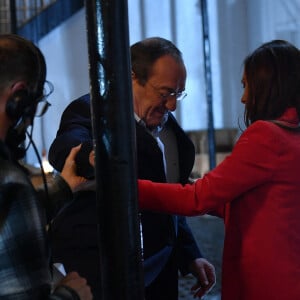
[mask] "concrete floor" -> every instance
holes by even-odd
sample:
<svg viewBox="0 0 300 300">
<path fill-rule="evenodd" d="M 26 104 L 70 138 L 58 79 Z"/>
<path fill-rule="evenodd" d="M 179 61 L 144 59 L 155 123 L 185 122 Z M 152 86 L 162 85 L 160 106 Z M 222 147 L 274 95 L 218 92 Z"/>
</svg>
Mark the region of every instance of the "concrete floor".
<svg viewBox="0 0 300 300">
<path fill-rule="evenodd" d="M 206 300 L 218 300 L 222 298 L 220 298 L 221 286 L 221 272 L 222 258 L 224 235 L 224 224 L 222 219 L 206 215 L 205 216 L 193 217 L 187 218 L 187 221 L 190 226 L 192 231 L 204 257 L 210 261 L 215 267 L 217 280 L 216 284 L 210 292 L 210 293 L 203 298 Z M 194 277 L 191 275 L 189 275 L 184 277 L 180 277 L 179 282 L 179 300 L 193 300 L 195 299 L 191 293 L 190 290 L 195 281 Z"/>
</svg>

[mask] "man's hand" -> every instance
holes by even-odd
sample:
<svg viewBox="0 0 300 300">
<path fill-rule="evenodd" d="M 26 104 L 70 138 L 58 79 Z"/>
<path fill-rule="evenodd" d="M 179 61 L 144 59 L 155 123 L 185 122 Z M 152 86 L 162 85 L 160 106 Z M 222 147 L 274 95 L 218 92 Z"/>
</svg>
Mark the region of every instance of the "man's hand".
<svg viewBox="0 0 300 300">
<path fill-rule="evenodd" d="M 212 289 L 216 281 L 215 269 L 213 265 L 209 263 L 206 259 L 202 258 L 198 258 L 191 263 L 190 268 L 191 273 L 197 278 L 197 282 L 191 289 L 191 290 L 194 294 L 194 298 L 199 297 L 197 298 L 201 298 Z"/>
<path fill-rule="evenodd" d="M 92 150 L 89 155 L 89 162 L 91 165 L 91 166 L 95 167 L 95 152 L 96 151 Z"/>
<path fill-rule="evenodd" d="M 80 300 L 92 300 L 93 298 L 90 287 L 89 287 L 85 278 L 78 276 L 80 275 L 76 272 L 70 272 L 58 283 L 58 287 L 60 285 L 67 286 L 72 289 L 77 293 L 80 298 Z"/>
<path fill-rule="evenodd" d="M 76 173 L 76 167 L 75 158 L 81 147 L 81 144 L 77 146 L 72 148 L 67 158 L 66 159 L 62 172 L 60 174 L 69 185 L 72 191 L 75 192 L 81 189 L 81 186 L 85 184 L 88 180 L 83 177 L 79 176 Z"/>
</svg>

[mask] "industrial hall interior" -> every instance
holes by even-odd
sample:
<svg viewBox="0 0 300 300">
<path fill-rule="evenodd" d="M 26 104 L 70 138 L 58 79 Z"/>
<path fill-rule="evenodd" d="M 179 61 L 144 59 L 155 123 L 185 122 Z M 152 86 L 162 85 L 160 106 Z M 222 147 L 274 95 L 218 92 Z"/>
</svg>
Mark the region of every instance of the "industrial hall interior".
<svg viewBox="0 0 300 300">
<path fill-rule="evenodd" d="M 61 171 L 61 159 L 58 144 L 59 134 L 68 126 L 75 131 L 76 124 L 71 120 L 63 125 L 63 118 L 74 117 L 71 110 L 65 110 L 73 101 L 79 98 L 77 113 L 88 114 L 91 120 L 86 125 L 82 119 L 78 120 L 89 134 L 90 150 L 95 157 L 91 184 L 96 192 L 91 196 L 88 191 L 83 191 L 89 201 L 97 201 L 93 213 L 97 218 L 93 233 L 78 228 L 71 233 L 66 233 L 83 209 L 78 205 L 65 213 L 63 208 L 49 233 L 56 266 L 67 268 L 72 259 L 92 258 L 91 245 L 100 245 L 95 261 L 87 261 L 85 268 L 99 270 L 99 275 L 92 284 L 98 286 L 95 299 L 111 300 L 115 299 L 134 300 L 169 299 L 151 297 L 150 288 L 155 278 L 148 279 L 146 256 L 157 246 L 146 234 L 160 238 L 166 233 L 151 223 L 151 230 L 146 224 L 153 216 L 140 211 L 138 201 L 138 179 L 146 179 L 160 182 L 159 175 L 155 172 L 157 165 L 142 155 L 153 150 L 145 137 L 140 141 L 139 131 L 135 129 L 135 124 L 148 131 L 153 130 L 137 112 L 132 101 L 147 83 L 142 84 L 134 68 L 141 68 L 134 60 L 133 49 L 140 41 L 153 38 L 168 40 L 180 50 L 185 69 L 183 89 L 178 82 L 176 89 L 165 88 L 164 92 L 153 83 L 151 90 L 167 102 L 169 98 L 175 99 L 177 104 L 168 111 L 168 116 L 159 125 L 156 133 L 151 132 L 151 137 L 160 148 L 160 140 L 155 134 L 169 132 L 162 127 L 172 121 L 186 139 L 181 146 L 184 156 L 178 158 L 188 161 L 189 141 L 194 152 L 186 180 L 169 179 L 168 175 L 163 182 L 184 183 L 195 181 L 220 165 L 232 152 L 235 145 L 245 130 L 245 102 L 242 97 L 245 86 L 244 69 L 245 59 L 262 44 L 276 40 L 284 40 L 300 48 L 300 0 L 85 0 L 0 0 L 0 34 L 16 34 L 33 42 L 43 53 L 47 67 L 45 91 L 49 105 L 46 115 L 35 118 L 32 128 L 33 143 L 27 137 L 25 142 L 26 154 L 20 163 L 29 170 L 33 186 L 46 185 L 45 181 Z M 225 231 L 224 219 L 214 214 L 205 213 L 200 215 L 182 216 L 182 221 L 189 232 L 188 238 L 193 237 L 196 249 L 215 270 L 215 282 L 203 297 L 207 300 L 221 300 L 223 278 L 222 274 Z M 192 273 L 183 271 L 179 268 L 176 272 L 178 280 L 178 300 L 195 300 L 195 291 L 190 289 L 200 281 Z M 72 234 L 81 246 L 85 243 L 90 247 L 78 247 L 76 254 L 70 249 L 65 263 L 58 250 L 73 244 Z M 172 246 L 183 241 L 169 241 L 181 233 L 178 228 L 168 240 Z M 73 142 L 67 138 L 61 138 L 62 147 L 71 147 Z M 164 158 L 162 168 L 169 174 L 172 167 Z M 181 223 L 181 218 L 174 213 L 172 221 Z M 159 223 L 165 214 L 155 215 Z M 236 298 L 231 300 L 251 300 L 255 298 Z M 86 112 L 83 105 L 86 101 L 90 104 Z M 166 138 L 165 144 L 173 142 L 171 137 Z M 92 224 L 87 214 L 87 227 Z M 144 288 L 144 280 L 152 282 Z M 225 281 L 235 282 L 235 277 Z M 75 271 L 80 262 L 74 264 Z"/>
</svg>

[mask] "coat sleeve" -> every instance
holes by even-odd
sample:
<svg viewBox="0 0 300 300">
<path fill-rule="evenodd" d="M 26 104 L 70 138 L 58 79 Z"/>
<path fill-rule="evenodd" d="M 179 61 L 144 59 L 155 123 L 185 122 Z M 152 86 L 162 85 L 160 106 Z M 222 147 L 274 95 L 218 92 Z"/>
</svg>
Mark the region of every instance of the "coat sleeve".
<svg viewBox="0 0 300 300">
<path fill-rule="evenodd" d="M 67 286 L 61 285 L 59 286 L 58 286 L 48 298 L 48 300 L 80 300 L 80 298 L 76 291 Z"/>
<path fill-rule="evenodd" d="M 216 211 L 216 210 L 257 186 L 271 180 L 276 166 L 276 157 L 280 155 L 281 141 L 278 139 L 274 125 L 263 121 L 257 121 L 246 130 L 240 138 L 230 155 L 219 165 L 213 170 L 205 175 L 202 179 L 198 179 L 194 184 L 180 185 L 182 184 L 169 184 L 155 183 L 144 180 L 139 180 L 138 187 L 140 208 L 160 212 L 190 216 L 200 215 Z"/>
<path fill-rule="evenodd" d="M 195 240 L 190 228 L 187 223 L 185 217 L 181 216 L 177 216 L 178 220 L 178 234 L 177 245 L 178 262 L 179 270 L 181 271 L 182 275 L 185 275 L 189 273 L 189 266 L 191 262 L 198 258 L 202 258 L 202 255 L 197 244 L 196 240 Z"/>
<path fill-rule="evenodd" d="M 47 218 L 47 224 L 54 217 L 59 213 L 59 211 L 68 205 L 73 201 L 73 194 L 68 184 L 61 176 L 57 175 L 57 176 L 48 179 L 46 186 L 42 185 L 36 188 L 37 197 L 42 204 L 45 209 Z"/>
<path fill-rule="evenodd" d="M 93 148 L 93 142 L 91 121 L 89 96 L 86 95 L 72 102 L 63 112 L 59 128 L 56 137 L 51 146 L 49 152 L 49 161 L 56 170 L 61 171 L 63 167 L 65 160 L 69 153 L 72 147 L 82 144 L 81 148 L 76 157 L 77 174 L 89 179 L 94 177 L 94 169 L 89 163 L 89 155 Z"/>
</svg>

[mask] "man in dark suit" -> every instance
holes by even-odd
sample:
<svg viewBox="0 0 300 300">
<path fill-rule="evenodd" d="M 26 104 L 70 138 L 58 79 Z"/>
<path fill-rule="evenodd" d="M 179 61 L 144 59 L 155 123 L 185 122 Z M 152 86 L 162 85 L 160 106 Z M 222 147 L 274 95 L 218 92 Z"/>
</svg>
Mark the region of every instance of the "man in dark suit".
<svg viewBox="0 0 300 300">
<path fill-rule="evenodd" d="M 170 41 L 160 38 L 148 38 L 131 46 L 132 79 L 134 112 L 136 124 L 138 178 L 147 179 L 158 182 L 174 182 L 187 183 L 194 161 L 195 154 L 194 147 L 192 143 L 177 123 L 171 112 L 175 110 L 177 101 L 185 97 L 186 70 L 181 53 Z M 202 257 L 184 217 L 148 212 L 141 212 L 143 243 L 145 286 L 145 300 L 178 300 L 178 269 L 183 274 L 192 273 L 197 279 L 194 289 L 195 295 L 200 297 L 212 287 L 215 282 L 215 273 L 214 268 L 207 260 Z M 56 260 L 63 263 L 68 271 L 75 269 L 87 278 L 97 299 L 100 293 L 97 289 L 99 280 L 97 239 L 96 238 L 96 205 L 94 192 L 79 192 L 74 204 L 63 212 L 53 223 L 53 254 Z M 85 95 L 71 103 L 63 113 L 57 136 L 50 149 L 49 156 L 50 163 L 59 171 L 71 146 L 82 144 L 81 149 L 76 160 L 79 174 L 89 178 L 94 177 L 94 170 L 90 163 L 90 155 L 93 150 L 89 95 Z"/>
</svg>

